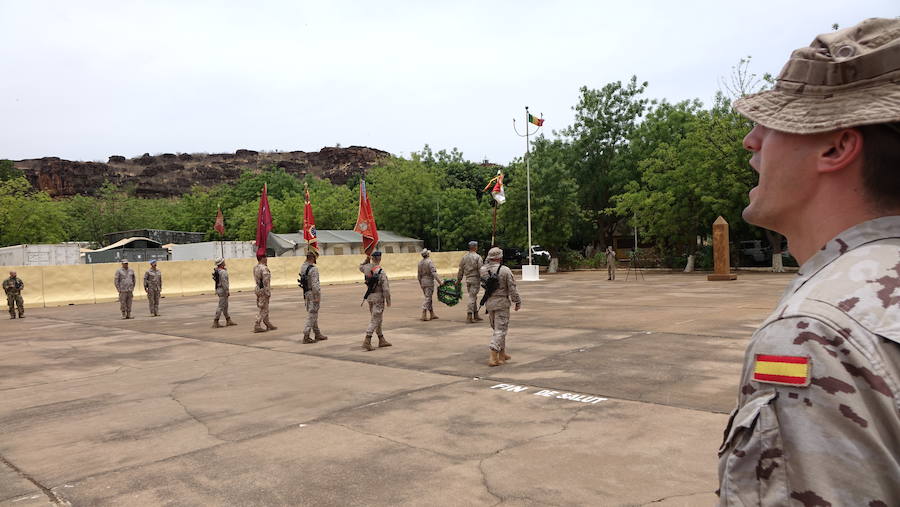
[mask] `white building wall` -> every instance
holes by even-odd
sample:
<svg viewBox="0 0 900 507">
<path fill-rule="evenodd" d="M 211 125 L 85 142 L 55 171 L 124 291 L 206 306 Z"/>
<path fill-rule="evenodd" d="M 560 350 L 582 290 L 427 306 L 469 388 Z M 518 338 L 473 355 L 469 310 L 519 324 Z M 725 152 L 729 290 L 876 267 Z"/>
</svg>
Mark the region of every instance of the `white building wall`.
<svg viewBox="0 0 900 507">
<path fill-rule="evenodd" d="M 80 245 L 75 243 L 66 243 L 64 244 L 34 244 L 18 245 L 0 248 L 0 265 L 9 266 L 37 266 L 83 264 L 80 252 Z"/>
<path fill-rule="evenodd" d="M 208 242 L 184 244 L 176 244 L 171 246 L 171 260 L 176 261 L 199 260 L 212 260 L 222 256 L 223 245 L 224 247 L 224 258 L 254 258 L 256 250 L 253 242 L 245 241 L 227 241 L 223 243 L 219 242 Z"/>
</svg>

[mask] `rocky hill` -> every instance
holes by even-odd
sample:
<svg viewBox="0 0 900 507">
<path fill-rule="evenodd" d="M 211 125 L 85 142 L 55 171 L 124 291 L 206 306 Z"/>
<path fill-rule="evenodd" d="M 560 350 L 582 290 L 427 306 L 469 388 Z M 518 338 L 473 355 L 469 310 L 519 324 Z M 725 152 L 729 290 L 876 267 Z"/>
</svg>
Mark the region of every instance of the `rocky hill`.
<svg viewBox="0 0 900 507">
<path fill-rule="evenodd" d="M 117 185 L 134 185 L 137 196 L 145 197 L 166 197 L 177 196 L 187 192 L 195 185 L 212 186 L 236 180 L 245 169 L 260 170 L 273 166 L 282 168 L 288 173 L 300 177 L 309 174 L 328 179 L 337 184 L 343 184 L 352 176 L 374 166 L 380 161 L 390 156 L 388 152 L 366 147 L 352 146 L 344 148 L 324 148 L 317 152 L 260 152 L 241 149 L 232 154 L 174 154 L 168 153 L 152 156 L 148 154 L 130 159 L 116 155 L 110 156 L 107 163 L 70 161 L 54 157 L 14 161 L 14 165 L 23 172 L 33 186 L 55 197 L 93 194 L 107 180 Z"/>
</svg>

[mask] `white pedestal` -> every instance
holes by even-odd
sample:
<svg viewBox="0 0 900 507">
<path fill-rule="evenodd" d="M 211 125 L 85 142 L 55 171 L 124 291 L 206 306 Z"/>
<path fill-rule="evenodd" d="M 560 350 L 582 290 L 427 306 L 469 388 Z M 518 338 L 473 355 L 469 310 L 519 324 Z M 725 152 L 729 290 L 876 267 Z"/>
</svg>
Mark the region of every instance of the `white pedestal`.
<svg viewBox="0 0 900 507">
<path fill-rule="evenodd" d="M 539 281 L 539 265 L 522 265 L 522 281 Z"/>
</svg>

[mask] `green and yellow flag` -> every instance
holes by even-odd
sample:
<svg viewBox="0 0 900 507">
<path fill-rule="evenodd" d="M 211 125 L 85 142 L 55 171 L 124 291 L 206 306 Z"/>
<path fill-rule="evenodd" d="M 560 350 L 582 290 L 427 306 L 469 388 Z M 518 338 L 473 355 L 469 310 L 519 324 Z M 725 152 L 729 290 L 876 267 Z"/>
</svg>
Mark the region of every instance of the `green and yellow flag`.
<svg viewBox="0 0 900 507">
<path fill-rule="evenodd" d="M 542 126 L 545 119 L 536 117 L 535 116 L 529 113 L 528 116 L 528 120 L 529 122 L 538 126 Z"/>
</svg>

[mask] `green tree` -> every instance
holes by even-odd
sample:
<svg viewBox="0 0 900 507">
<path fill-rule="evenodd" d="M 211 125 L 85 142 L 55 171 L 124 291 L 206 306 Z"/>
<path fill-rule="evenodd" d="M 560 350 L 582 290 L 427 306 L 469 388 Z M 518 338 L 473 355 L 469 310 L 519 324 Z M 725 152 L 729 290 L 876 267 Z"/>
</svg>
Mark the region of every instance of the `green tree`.
<svg viewBox="0 0 900 507">
<path fill-rule="evenodd" d="M 0 160 L 0 181 L 6 181 L 18 178 L 24 177 L 24 174 L 18 169 L 14 165 L 12 161 L 8 160 Z"/>
<path fill-rule="evenodd" d="M 33 243 L 54 243 L 66 240 L 66 216 L 60 204 L 54 201 L 44 192 L 36 192 L 24 177 L 0 180 L 0 246 Z"/>
</svg>

